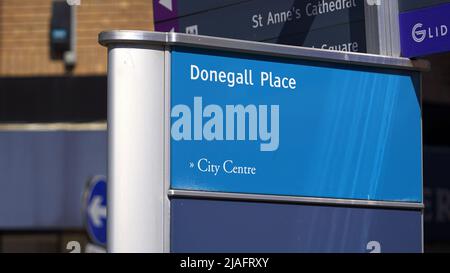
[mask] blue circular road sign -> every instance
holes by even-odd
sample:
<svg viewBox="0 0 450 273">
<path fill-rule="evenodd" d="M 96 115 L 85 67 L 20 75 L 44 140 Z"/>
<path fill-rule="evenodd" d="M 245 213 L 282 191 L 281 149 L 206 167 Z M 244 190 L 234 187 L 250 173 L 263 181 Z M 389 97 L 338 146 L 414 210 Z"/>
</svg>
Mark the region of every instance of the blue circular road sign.
<svg viewBox="0 0 450 273">
<path fill-rule="evenodd" d="M 106 223 L 107 209 L 106 178 L 102 176 L 96 176 L 89 181 L 87 188 L 85 192 L 84 204 L 84 208 L 86 228 L 90 238 L 94 243 L 102 246 L 106 245 Z"/>
</svg>

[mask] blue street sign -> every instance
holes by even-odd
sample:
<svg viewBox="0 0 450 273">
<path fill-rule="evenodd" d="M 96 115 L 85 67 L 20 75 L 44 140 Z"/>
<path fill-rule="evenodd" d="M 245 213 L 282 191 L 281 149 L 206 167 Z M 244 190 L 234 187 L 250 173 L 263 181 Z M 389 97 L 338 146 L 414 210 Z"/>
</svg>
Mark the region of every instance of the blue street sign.
<svg viewBox="0 0 450 273">
<path fill-rule="evenodd" d="M 86 228 L 90 238 L 95 244 L 102 245 L 106 245 L 107 236 L 106 234 L 107 198 L 107 191 L 106 178 L 101 176 L 97 176 L 92 178 L 89 183 L 85 193 L 85 201 L 86 224 Z"/>
<path fill-rule="evenodd" d="M 173 199 L 171 203 L 171 252 L 327 252 L 377 253 L 382 252 L 422 252 L 422 224 L 420 211 L 397 210 L 368 208 L 355 208 L 290 204 L 263 203 L 184 199 Z"/>
<path fill-rule="evenodd" d="M 171 59 L 171 187 L 175 189 L 265 194 L 390 201 L 422 202 L 421 117 L 419 94 L 419 73 L 415 72 L 305 61 L 298 61 L 241 54 L 173 48 Z"/>
<path fill-rule="evenodd" d="M 427 8 L 400 13 L 401 50 L 404 57 L 414 57 L 426 55 L 434 53 L 438 53 L 450 51 L 450 3 L 449 3 Z"/>
</svg>

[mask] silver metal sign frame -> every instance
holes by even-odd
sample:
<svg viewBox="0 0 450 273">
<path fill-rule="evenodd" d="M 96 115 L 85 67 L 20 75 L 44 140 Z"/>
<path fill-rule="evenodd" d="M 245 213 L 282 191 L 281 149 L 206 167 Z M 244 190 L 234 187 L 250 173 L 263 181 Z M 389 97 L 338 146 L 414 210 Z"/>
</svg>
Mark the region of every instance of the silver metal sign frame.
<svg viewBox="0 0 450 273">
<path fill-rule="evenodd" d="M 209 199 L 240 200 L 263 202 L 274 202 L 366 207 L 423 210 L 423 203 L 394 202 L 268 195 L 207 192 L 176 190 L 170 189 L 170 100 L 171 46 L 182 46 L 268 56 L 370 67 L 375 67 L 417 71 L 424 71 L 430 69 L 427 61 L 368 54 L 333 51 L 317 49 L 185 34 L 138 31 L 107 31 L 99 34 L 99 43 L 108 48 L 108 207 L 107 246 L 108 252 L 170 252 L 170 197 L 187 197 Z"/>
</svg>

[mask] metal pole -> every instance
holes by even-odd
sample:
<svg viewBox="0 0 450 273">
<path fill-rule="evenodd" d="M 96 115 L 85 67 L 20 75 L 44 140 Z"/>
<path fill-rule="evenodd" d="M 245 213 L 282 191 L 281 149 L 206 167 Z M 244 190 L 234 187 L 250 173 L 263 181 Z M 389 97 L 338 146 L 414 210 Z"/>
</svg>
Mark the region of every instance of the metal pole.
<svg viewBox="0 0 450 273">
<path fill-rule="evenodd" d="M 399 57 L 400 55 L 400 44 L 399 21 L 399 17 L 398 0 L 367 0 L 364 2 L 365 8 L 366 40 L 367 44 L 367 52 L 370 53 L 388 56 Z"/>
<path fill-rule="evenodd" d="M 164 48 L 160 46 L 113 46 L 109 47 L 108 82 L 108 206 L 107 245 L 108 252 L 164 252 L 164 232 L 163 215 L 165 190 L 164 185 L 164 85 Z"/>
</svg>

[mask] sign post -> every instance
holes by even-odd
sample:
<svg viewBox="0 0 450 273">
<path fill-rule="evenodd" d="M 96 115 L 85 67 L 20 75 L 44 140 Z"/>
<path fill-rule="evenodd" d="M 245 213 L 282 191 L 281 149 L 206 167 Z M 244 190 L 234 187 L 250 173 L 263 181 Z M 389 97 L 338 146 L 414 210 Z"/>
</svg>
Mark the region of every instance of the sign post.
<svg viewBox="0 0 450 273">
<path fill-rule="evenodd" d="M 421 252 L 423 247 L 422 212 L 422 152 L 420 94 L 420 71 L 428 68 L 425 62 L 408 59 L 288 46 L 184 34 L 132 31 L 113 31 L 100 33 L 99 42 L 108 47 L 108 120 L 109 142 L 108 181 L 108 251 L 113 252 Z"/>
</svg>

